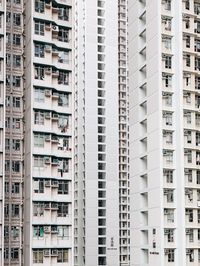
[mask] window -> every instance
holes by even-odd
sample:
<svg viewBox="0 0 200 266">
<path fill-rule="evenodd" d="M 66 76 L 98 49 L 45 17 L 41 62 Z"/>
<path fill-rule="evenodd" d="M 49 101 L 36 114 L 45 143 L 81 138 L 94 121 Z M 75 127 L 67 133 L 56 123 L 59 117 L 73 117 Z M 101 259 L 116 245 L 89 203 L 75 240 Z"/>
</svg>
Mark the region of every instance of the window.
<svg viewBox="0 0 200 266">
<path fill-rule="evenodd" d="M 20 161 L 12 161 L 12 171 L 16 173 L 19 173 L 20 171 Z"/>
<path fill-rule="evenodd" d="M 6 107 L 10 107 L 10 96 L 6 96 L 5 101 L 5 103 Z"/>
<path fill-rule="evenodd" d="M 66 249 L 58 249 L 58 253 L 57 262 L 60 263 L 68 262 L 68 250 Z"/>
<path fill-rule="evenodd" d="M 188 29 L 190 28 L 190 19 L 186 19 L 185 22 L 185 28 Z"/>
<path fill-rule="evenodd" d="M 69 19 L 69 8 L 65 7 L 62 7 L 58 9 L 58 19 L 61 20 L 68 21 Z"/>
<path fill-rule="evenodd" d="M 60 63 L 64 63 L 68 64 L 69 62 L 69 53 L 67 52 L 61 52 L 60 51 L 59 56 L 58 62 Z"/>
<path fill-rule="evenodd" d="M 21 44 L 21 35 L 17 34 L 13 34 L 13 45 L 15 45 L 20 46 Z"/>
<path fill-rule="evenodd" d="M 172 114 L 170 113 L 164 113 L 163 116 L 165 117 L 166 125 L 168 126 L 172 126 Z"/>
<path fill-rule="evenodd" d="M 189 242 L 194 242 L 194 232 L 191 228 L 190 230 L 189 237 Z"/>
<path fill-rule="evenodd" d="M 197 220 L 199 224 L 200 222 L 200 210 L 198 208 L 197 213 Z"/>
<path fill-rule="evenodd" d="M 6 63 L 7 67 L 10 67 L 11 65 L 11 55 L 7 53 L 6 54 Z"/>
<path fill-rule="evenodd" d="M 188 220 L 189 222 L 193 222 L 193 210 L 191 209 L 186 209 L 186 215 L 188 216 Z"/>
<path fill-rule="evenodd" d="M 164 6 L 165 10 L 170 11 L 171 9 L 171 0 L 165 0 Z"/>
<path fill-rule="evenodd" d="M 167 50 L 171 50 L 171 38 L 165 37 L 163 37 L 162 40 L 164 44 L 164 46 Z"/>
<path fill-rule="evenodd" d="M 10 23 L 11 21 L 11 13 L 10 12 L 6 12 L 6 23 Z"/>
<path fill-rule="evenodd" d="M 164 170 L 164 175 L 166 179 L 166 182 L 169 183 L 173 183 L 173 170 Z"/>
<path fill-rule="evenodd" d="M 21 125 L 20 118 L 13 118 L 12 124 L 13 122 L 12 127 L 14 129 L 20 129 Z"/>
<path fill-rule="evenodd" d="M 169 249 L 168 252 L 168 262 L 174 262 L 175 260 L 175 258 L 174 249 Z"/>
<path fill-rule="evenodd" d="M 200 68 L 200 58 L 195 57 L 195 70 L 198 70 L 199 72 Z"/>
<path fill-rule="evenodd" d="M 184 116 L 186 120 L 187 124 L 191 124 L 191 112 L 186 112 L 188 111 L 184 112 Z"/>
<path fill-rule="evenodd" d="M 68 226 L 60 225 L 62 226 L 57 226 L 58 236 L 59 237 L 61 237 L 64 238 L 62 237 L 69 238 L 69 227 Z"/>
<path fill-rule="evenodd" d="M 198 169 L 196 172 L 196 182 L 199 186 L 200 184 L 200 171 Z"/>
<path fill-rule="evenodd" d="M 193 178 L 192 177 L 192 170 L 188 169 L 185 169 L 184 173 L 185 173 L 186 182 L 187 182 L 191 183 Z"/>
<path fill-rule="evenodd" d="M 13 67 L 18 68 L 21 66 L 21 56 L 19 55 L 15 55 L 14 53 L 13 58 Z"/>
<path fill-rule="evenodd" d="M 173 203 L 174 201 L 174 195 L 173 190 L 169 189 L 167 192 L 167 202 L 169 203 Z"/>
<path fill-rule="evenodd" d="M 21 26 L 21 14 L 14 13 L 13 16 L 13 24 L 16 26 Z"/>
<path fill-rule="evenodd" d="M 5 184 L 4 188 L 5 194 L 9 194 L 9 182 L 5 182 Z"/>
<path fill-rule="evenodd" d="M 190 48 L 191 40 L 190 36 L 186 36 L 186 47 L 189 48 Z"/>
<path fill-rule="evenodd" d="M 13 139 L 12 144 L 12 149 L 15 151 L 20 151 L 21 141 L 18 139 Z"/>
<path fill-rule="evenodd" d="M 44 157 L 40 156 L 34 156 L 34 167 L 44 167 Z"/>
<path fill-rule="evenodd" d="M 19 249 L 17 248 L 11 248 L 11 260 L 18 260 L 19 258 Z"/>
<path fill-rule="evenodd" d="M 58 36 L 58 40 L 62 42 L 69 42 L 69 30 L 64 29 L 60 28 L 62 29 L 59 29 Z"/>
<path fill-rule="evenodd" d="M 186 0 L 185 3 L 185 9 L 189 10 L 190 8 L 190 0 Z"/>
<path fill-rule="evenodd" d="M 44 13 L 45 9 L 45 1 L 43 0 L 35 0 L 35 11 L 40 13 Z"/>
<path fill-rule="evenodd" d="M 45 23 L 40 21 L 36 21 L 35 24 L 35 34 L 39 35 L 44 36 Z"/>
<path fill-rule="evenodd" d="M 172 57 L 170 56 L 165 56 L 165 68 L 170 69 L 172 68 Z"/>
<path fill-rule="evenodd" d="M 44 179 L 34 179 L 33 183 L 34 193 L 44 193 Z"/>
<path fill-rule="evenodd" d="M 20 231 L 19 227 L 13 226 L 11 226 L 11 238 L 15 240 L 16 239 L 19 237 L 19 233 Z"/>
<path fill-rule="evenodd" d="M 69 183 L 66 181 L 60 181 L 59 179 L 58 188 L 58 194 L 68 194 L 69 192 Z"/>
<path fill-rule="evenodd" d="M 44 80 L 44 67 L 40 66 L 35 66 L 35 79 Z"/>
<path fill-rule="evenodd" d="M 69 164 L 68 160 L 64 160 L 64 159 L 61 161 L 59 161 L 58 171 L 62 173 L 61 174 L 64 172 L 65 173 L 69 171 Z"/>
<path fill-rule="evenodd" d="M 44 214 L 44 203 L 40 202 L 36 203 L 34 203 L 33 208 L 33 216 L 43 216 Z"/>
<path fill-rule="evenodd" d="M 163 77 L 164 81 L 164 86 L 167 88 L 172 86 L 172 76 L 168 75 L 164 75 Z"/>
<path fill-rule="evenodd" d="M 20 108 L 20 105 L 21 101 L 20 97 L 13 97 L 13 107 L 16 108 Z"/>
<path fill-rule="evenodd" d="M 5 171 L 8 172 L 10 171 L 10 161 L 6 160 L 5 163 Z"/>
<path fill-rule="evenodd" d="M 174 230 L 173 229 L 169 229 L 168 231 L 167 238 L 168 243 L 170 243 L 174 242 Z"/>
<path fill-rule="evenodd" d="M 15 182 L 13 183 L 12 184 L 12 194 L 19 194 L 20 192 L 20 183 L 16 182 Z"/>
<path fill-rule="evenodd" d="M 43 125 L 44 125 L 44 112 L 40 111 L 35 111 L 34 114 L 34 124 Z"/>
<path fill-rule="evenodd" d="M 172 25 L 172 20 L 167 18 L 162 18 L 162 24 L 164 25 L 164 29 L 167 31 L 171 31 Z"/>
<path fill-rule="evenodd" d="M 13 0 L 13 3 L 16 4 L 21 4 L 21 0 Z"/>
<path fill-rule="evenodd" d="M 20 208 L 19 204 L 12 204 L 11 211 L 12 209 L 12 217 L 14 218 L 19 217 L 20 213 Z"/>
<path fill-rule="evenodd" d="M 34 90 L 34 100 L 37 102 L 44 102 L 45 100 L 45 93 L 44 89 L 36 88 Z"/>
<path fill-rule="evenodd" d="M 16 87 L 20 87 L 21 83 L 21 77 L 19 76 L 13 76 L 12 78 L 13 86 Z"/>
<path fill-rule="evenodd" d="M 190 55 L 186 55 L 186 66 L 189 67 L 191 66 L 191 59 Z"/>
<path fill-rule="evenodd" d="M 58 217 L 66 217 L 68 214 L 68 203 L 63 203 L 59 202 L 58 205 L 58 213 L 57 211 Z"/>
<path fill-rule="evenodd" d="M 45 135 L 43 134 L 39 134 L 35 133 L 34 136 L 34 146 L 37 147 L 44 147 L 45 137 Z"/>
<path fill-rule="evenodd" d="M 4 214 L 7 219 L 9 216 L 9 204 L 5 204 L 4 207 Z"/>
<path fill-rule="evenodd" d="M 60 84 L 69 85 L 69 73 L 64 71 L 59 71 L 58 82 Z"/>
<path fill-rule="evenodd" d="M 11 44 L 11 34 L 10 33 L 6 33 L 6 44 L 9 45 Z"/>
<path fill-rule="evenodd" d="M 69 95 L 67 94 L 61 94 L 60 92 L 58 100 L 58 106 L 64 106 L 62 107 L 66 106 L 69 106 Z"/>
<path fill-rule="evenodd" d="M 44 227 L 42 226 L 33 226 L 33 237 L 36 238 L 43 238 L 44 236 Z"/>
<path fill-rule="evenodd" d="M 43 263 L 43 256 L 44 252 L 43 254 L 43 249 L 37 249 L 33 250 L 33 263 Z"/>
<path fill-rule="evenodd" d="M 45 46 L 42 44 L 35 44 L 35 56 L 37 57 L 44 58 L 45 56 L 44 50 Z"/>
</svg>

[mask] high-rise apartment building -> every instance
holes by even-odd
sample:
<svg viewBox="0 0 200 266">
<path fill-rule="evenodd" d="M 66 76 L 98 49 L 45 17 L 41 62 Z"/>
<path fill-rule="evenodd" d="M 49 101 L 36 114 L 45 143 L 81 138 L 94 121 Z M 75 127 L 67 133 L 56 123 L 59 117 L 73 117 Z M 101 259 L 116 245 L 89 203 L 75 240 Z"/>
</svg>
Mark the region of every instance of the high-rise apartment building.
<svg viewBox="0 0 200 266">
<path fill-rule="evenodd" d="M 200 2 L 196 0 L 159 0 L 154 1 L 142 0 L 129 1 L 129 54 L 130 98 L 130 160 L 131 242 L 131 265 L 150 265 L 154 266 L 169 265 L 200 265 L 200 250 L 199 246 L 200 234 L 200 152 L 199 146 L 200 140 L 200 96 L 199 92 L 200 86 L 199 72 L 200 68 Z"/>
<path fill-rule="evenodd" d="M 73 189 L 72 178 L 72 87 L 72 2 L 68 0 L 64 1 L 46 1 L 42 0 L 28 1 L 19 0 L 9 1 L 1 1 L 1 57 L 6 60 L 1 60 L 1 119 L 2 123 L 1 138 L 2 151 L 1 158 L 2 175 L 1 192 L 1 199 L 4 204 L 4 215 L 0 218 L 4 228 L 4 235 L 1 248 L 4 244 L 4 262 L 2 257 L 1 265 L 72 265 L 73 257 L 72 249 L 73 237 L 72 227 L 73 219 L 72 203 L 73 199 L 72 194 Z M 3 124 L 5 114 L 5 124 Z M 3 169 L 5 164 L 5 174 Z"/>
<path fill-rule="evenodd" d="M 58 265 L 79 266 L 111 265 L 130 266 L 129 201 L 129 149 L 127 56 L 127 0 L 112 1 L 98 0 L 0 0 L 0 203 L 0 233 L 1 237 L 0 252 L 0 265 L 26 266 L 37 265 L 54 266 Z"/>
<path fill-rule="evenodd" d="M 84 265 L 90 266 L 101 265 L 129 265 L 129 199 L 128 152 L 128 143 L 126 139 L 128 133 L 127 106 L 128 89 L 127 82 L 127 1 L 115 1 L 95 0 L 83 1 L 77 0 L 75 4 L 75 82 L 75 101 L 74 112 L 75 116 L 74 137 L 75 152 L 74 159 L 74 260 L 75 266 Z"/>
</svg>

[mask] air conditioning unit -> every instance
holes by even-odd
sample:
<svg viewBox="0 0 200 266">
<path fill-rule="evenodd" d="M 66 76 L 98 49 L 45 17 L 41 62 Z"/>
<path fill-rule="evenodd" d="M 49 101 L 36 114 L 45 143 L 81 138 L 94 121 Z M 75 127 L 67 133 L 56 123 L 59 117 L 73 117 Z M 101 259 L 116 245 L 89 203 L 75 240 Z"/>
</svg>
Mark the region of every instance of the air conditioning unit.
<svg viewBox="0 0 200 266">
<path fill-rule="evenodd" d="M 167 249 L 166 248 L 164 252 L 166 256 L 167 255 L 169 254 L 169 250 Z"/>
<path fill-rule="evenodd" d="M 190 229 L 186 229 L 186 235 L 189 235 L 191 231 Z"/>
<path fill-rule="evenodd" d="M 49 112 L 45 114 L 45 118 L 48 119 L 50 119 L 51 118 L 50 113 L 51 112 Z"/>
<path fill-rule="evenodd" d="M 59 27 L 55 25 L 52 25 L 52 30 L 56 32 L 60 31 L 59 30 Z"/>
<path fill-rule="evenodd" d="M 58 187 L 58 181 L 56 180 L 52 180 L 51 184 L 53 188 L 54 187 Z"/>
<path fill-rule="evenodd" d="M 170 230 L 168 229 L 164 229 L 164 233 L 165 235 L 169 234 Z"/>
<path fill-rule="evenodd" d="M 45 51 L 47 52 L 51 52 L 51 45 L 45 45 Z"/>
<path fill-rule="evenodd" d="M 45 70 L 45 74 L 50 75 L 51 73 L 51 67 L 47 67 Z"/>
<path fill-rule="evenodd" d="M 55 210 L 59 209 L 58 208 L 58 204 L 56 203 L 52 203 L 51 208 Z"/>
<path fill-rule="evenodd" d="M 52 118 L 54 119 L 58 119 L 59 117 L 59 115 L 54 113 Z"/>
<path fill-rule="evenodd" d="M 168 151 L 164 150 L 163 151 L 163 155 L 168 155 Z"/>
<path fill-rule="evenodd" d="M 191 190 L 187 188 L 185 190 L 185 195 L 189 195 L 191 192 Z"/>
<path fill-rule="evenodd" d="M 50 233 L 51 231 L 51 226 L 45 226 L 44 229 L 45 234 L 46 233 Z"/>
<path fill-rule="evenodd" d="M 51 140 L 50 135 L 45 137 L 45 141 L 50 141 Z"/>
<path fill-rule="evenodd" d="M 168 209 L 164 209 L 164 215 L 168 215 L 169 213 Z"/>
<path fill-rule="evenodd" d="M 45 96 L 50 97 L 51 95 L 51 91 L 49 90 L 45 90 Z"/>
<path fill-rule="evenodd" d="M 45 183 L 45 187 L 50 187 L 51 183 L 50 180 L 46 180 Z"/>
<path fill-rule="evenodd" d="M 164 195 L 168 195 L 169 193 L 169 189 L 164 189 Z"/>
<path fill-rule="evenodd" d="M 45 157 L 44 160 L 45 164 L 49 164 L 50 162 L 50 157 Z"/>
<path fill-rule="evenodd" d="M 58 256 L 58 250 L 56 249 L 52 249 L 51 254 L 51 256 Z"/>
<path fill-rule="evenodd" d="M 50 250 L 48 249 L 44 249 L 44 257 L 50 256 Z"/>
<path fill-rule="evenodd" d="M 44 208 L 45 209 L 50 209 L 50 203 L 45 203 Z"/>
<path fill-rule="evenodd" d="M 200 207 L 200 201 L 197 201 L 197 207 Z"/>
<path fill-rule="evenodd" d="M 191 255 L 191 250 L 189 249 L 186 250 L 186 255 Z"/>
</svg>

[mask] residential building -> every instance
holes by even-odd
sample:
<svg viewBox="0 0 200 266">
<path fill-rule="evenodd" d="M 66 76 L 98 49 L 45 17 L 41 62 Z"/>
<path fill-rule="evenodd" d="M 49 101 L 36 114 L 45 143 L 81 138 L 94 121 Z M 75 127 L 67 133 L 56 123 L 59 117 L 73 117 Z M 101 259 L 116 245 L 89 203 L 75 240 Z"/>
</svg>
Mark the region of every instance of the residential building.
<svg viewBox="0 0 200 266">
<path fill-rule="evenodd" d="M 200 231 L 200 207 L 199 160 L 199 51 L 200 2 L 196 0 L 165 0 L 156 1 L 134 0 L 129 2 L 129 74 L 130 96 L 130 177 L 131 233 L 131 265 L 150 265 L 154 266 L 169 265 L 198 265 L 200 261 L 199 235 Z"/>
<path fill-rule="evenodd" d="M 130 266 L 130 251 L 129 146 L 129 124 L 127 46 L 127 24 L 128 20 L 127 0 L 112 1 L 98 0 L 57 0 L 53 1 L 45 0 L 0 0 L 0 203 L 0 233 L 1 237 L 0 250 L 0 265 L 31 266 L 43 265 L 48 266 L 112 265 Z"/>
<path fill-rule="evenodd" d="M 73 256 L 72 251 L 73 236 L 72 227 L 73 221 L 72 196 L 73 186 L 72 182 L 73 178 L 72 167 L 72 93 L 72 45 L 73 41 L 72 26 L 72 1 L 52 1 L 37 0 L 33 1 L 26 1 L 25 10 L 25 34 L 26 38 L 25 47 L 25 73 L 26 83 L 24 92 L 26 105 L 25 110 L 25 157 L 24 166 L 25 183 L 24 202 L 25 207 L 24 214 L 24 265 L 36 265 L 39 263 L 46 265 L 72 265 Z"/>
<path fill-rule="evenodd" d="M 127 1 L 118 1 L 92 0 L 84 1 L 76 0 L 75 5 L 75 79 L 74 84 L 75 92 L 74 121 L 75 119 L 74 132 L 75 136 L 74 147 L 74 234 L 74 266 L 85 265 L 89 266 L 102 265 L 129 265 L 129 206 L 128 143 L 126 139 L 128 135 L 128 112 L 127 99 L 128 95 L 127 64 Z"/>
</svg>

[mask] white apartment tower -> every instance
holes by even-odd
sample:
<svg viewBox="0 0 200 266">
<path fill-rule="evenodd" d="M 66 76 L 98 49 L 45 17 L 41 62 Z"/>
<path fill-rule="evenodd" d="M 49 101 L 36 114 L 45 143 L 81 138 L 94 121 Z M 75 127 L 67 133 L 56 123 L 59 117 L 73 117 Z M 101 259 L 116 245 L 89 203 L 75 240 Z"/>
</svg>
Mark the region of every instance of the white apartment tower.
<svg viewBox="0 0 200 266">
<path fill-rule="evenodd" d="M 134 0 L 129 2 L 129 56 L 130 112 L 130 177 L 131 227 L 131 266 L 142 265 L 160 266 L 169 265 L 200 265 L 200 259 L 200 154 L 200 93 L 200 1 L 196 0 Z"/>
<path fill-rule="evenodd" d="M 75 90 L 74 107 L 75 122 L 74 129 L 74 233 L 74 266 L 94 266 L 101 265 L 114 266 L 122 266 L 129 265 L 129 188 L 128 163 L 128 143 L 126 139 L 128 135 L 127 102 L 128 93 L 127 72 L 127 1 L 118 1 L 92 0 L 84 1 L 76 0 L 75 5 L 75 40 L 74 69 L 75 73 L 74 86 Z"/>
</svg>

